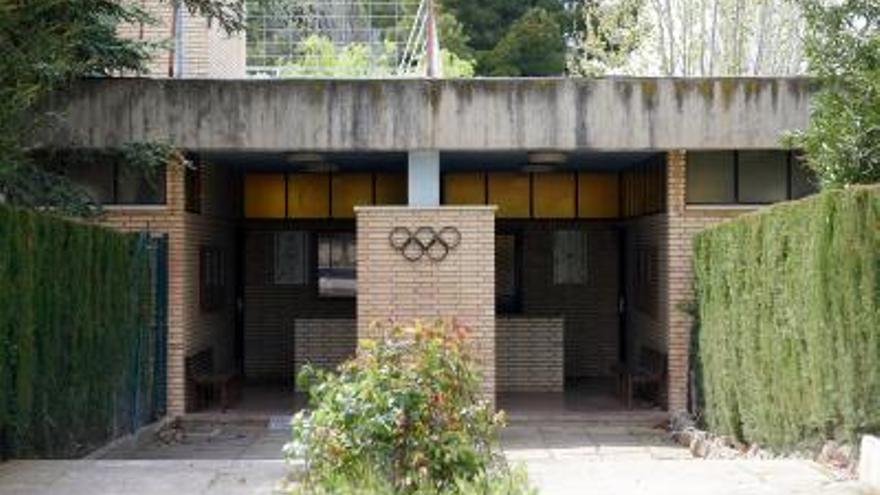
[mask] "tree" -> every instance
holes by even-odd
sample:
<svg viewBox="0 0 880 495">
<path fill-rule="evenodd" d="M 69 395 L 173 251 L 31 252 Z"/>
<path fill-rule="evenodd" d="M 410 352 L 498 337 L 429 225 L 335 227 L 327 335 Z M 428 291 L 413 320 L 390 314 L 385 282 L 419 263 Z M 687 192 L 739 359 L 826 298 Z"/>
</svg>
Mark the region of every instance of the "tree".
<svg viewBox="0 0 880 495">
<path fill-rule="evenodd" d="M 581 9 L 582 28 L 578 30 L 573 39 L 573 47 L 567 61 L 569 74 L 584 76 L 598 76 L 610 73 L 626 65 L 633 53 L 641 45 L 648 27 L 640 14 L 646 0 L 621 0 L 616 2 L 590 2 Z"/>
<path fill-rule="evenodd" d="M 49 115 L 40 115 L 37 110 L 49 95 L 81 77 L 100 76 L 143 71 L 146 63 L 157 44 L 119 37 L 117 28 L 123 23 L 149 23 L 154 21 L 147 12 L 132 3 L 113 0 L 0 0 L 0 44 L 3 48 L 3 55 L 0 59 L 0 201 L 25 206 L 56 205 L 70 212 L 81 213 L 88 207 L 88 200 L 61 177 L 37 165 L 26 144 L 36 131 L 49 123 Z M 215 21 L 229 31 L 243 28 L 243 0 L 180 0 L 181 6 Z"/>
<path fill-rule="evenodd" d="M 794 143 L 803 148 L 809 166 L 816 170 L 823 187 L 836 187 L 851 184 L 880 182 L 880 4 L 875 0 L 842 0 L 834 4 L 823 3 L 818 0 L 800 0 L 808 26 L 805 44 L 811 72 L 818 78 L 820 89 L 813 99 L 810 123 L 806 130 L 793 136 Z"/>
<path fill-rule="evenodd" d="M 476 75 L 510 76 L 527 75 L 561 75 L 564 71 L 565 44 L 568 37 L 576 27 L 575 17 L 565 8 L 566 4 L 578 5 L 581 1 L 547 0 L 440 0 L 444 11 L 451 13 L 462 25 L 467 36 L 467 45 L 477 57 Z M 547 63 L 539 62 L 541 58 L 549 59 Z M 558 63 L 561 56 L 564 63 Z"/>
<path fill-rule="evenodd" d="M 480 68 L 484 74 L 492 76 L 549 76 L 561 74 L 565 67 L 565 44 L 558 18 L 542 8 L 534 8 L 527 12 L 513 24 L 493 49 L 480 59 Z"/>
<path fill-rule="evenodd" d="M 612 73 L 676 76 L 727 76 L 792 75 L 803 74 L 806 69 L 802 39 L 805 21 L 798 5 L 789 0 L 613 0 L 598 2 L 589 2 L 581 14 L 587 17 L 582 36 L 576 39 L 574 55 L 569 60 L 570 72 L 593 74 L 602 70 Z"/>
</svg>

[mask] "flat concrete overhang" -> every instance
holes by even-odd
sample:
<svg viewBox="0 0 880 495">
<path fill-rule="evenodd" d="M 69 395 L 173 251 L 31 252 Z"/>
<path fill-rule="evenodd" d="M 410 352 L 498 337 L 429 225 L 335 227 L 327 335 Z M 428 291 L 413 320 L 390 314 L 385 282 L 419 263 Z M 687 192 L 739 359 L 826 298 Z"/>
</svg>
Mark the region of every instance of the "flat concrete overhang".
<svg viewBox="0 0 880 495">
<path fill-rule="evenodd" d="M 86 80 L 55 96 L 49 107 L 61 115 L 61 122 L 34 144 L 101 148 L 134 141 L 165 140 L 182 149 L 201 151 L 399 151 L 425 149 L 452 150 L 593 150 L 744 149 L 780 148 L 783 133 L 807 126 L 812 81 L 801 78 L 766 79 L 752 78 L 691 79 L 661 78 L 408 80 L 191 80 L 118 78 Z"/>
</svg>

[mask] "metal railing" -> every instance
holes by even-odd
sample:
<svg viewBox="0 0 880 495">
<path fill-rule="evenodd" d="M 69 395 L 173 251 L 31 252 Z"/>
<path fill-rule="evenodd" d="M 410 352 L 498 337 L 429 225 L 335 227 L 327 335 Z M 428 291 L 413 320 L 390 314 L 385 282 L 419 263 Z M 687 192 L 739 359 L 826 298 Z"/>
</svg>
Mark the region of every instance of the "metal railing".
<svg viewBox="0 0 880 495">
<path fill-rule="evenodd" d="M 251 77 L 396 77 L 414 75 L 423 71 L 426 47 L 426 27 L 428 16 L 428 0 L 275 0 L 271 2 L 250 2 L 248 6 L 247 55 L 247 71 Z"/>
</svg>

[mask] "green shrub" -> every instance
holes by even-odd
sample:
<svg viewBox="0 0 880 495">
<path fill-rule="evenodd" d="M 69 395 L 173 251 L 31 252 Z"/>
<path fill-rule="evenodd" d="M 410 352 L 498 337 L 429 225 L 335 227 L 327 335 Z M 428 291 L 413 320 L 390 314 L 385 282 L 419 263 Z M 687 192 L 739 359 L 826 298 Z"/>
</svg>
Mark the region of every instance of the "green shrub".
<svg viewBox="0 0 880 495">
<path fill-rule="evenodd" d="M 306 369 L 300 376 L 300 384 L 309 390 L 310 412 L 296 414 L 293 423 L 293 440 L 287 447 L 288 456 L 304 458 L 307 466 L 304 486 L 316 489 L 350 481 L 358 487 L 368 478 L 405 493 L 432 490 L 454 493 L 459 483 L 469 483 L 495 476 L 494 471 L 502 462 L 497 450 L 497 428 L 503 421 L 503 414 L 493 414 L 491 405 L 482 399 L 479 377 L 469 351 L 465 328 L 440 322 L 429 326 L 416 321 L 412 326 L 389 328 L 383 340 L 363 342 L 357 357 L 341 366 L 336 374 Z"/>
<path fill-rule="evenodd" d="M 696 237 L 694 263 L 699 325 L 695 343 L 699 382 L 706 420 L 711 429 L 772 447 L 785 448 L 830 438 L 853 439 L 859 432 L 880 432 L 880 187 L 874 186 L 826 192 L 804 200 L 780 205 L 709 229 Z"/>
<path fill-rule="evenodd" d="M 146 419 L 139 413 L 148 410 L 155 386 L 151 375 L 155 347 L 150 300 L 149 261 L 145 245 L 137 236 L 63 220 L 57 217 L 0 205 L 0 457 L 76 457 L 118 435 L 133 431 Z"/>
</svg>

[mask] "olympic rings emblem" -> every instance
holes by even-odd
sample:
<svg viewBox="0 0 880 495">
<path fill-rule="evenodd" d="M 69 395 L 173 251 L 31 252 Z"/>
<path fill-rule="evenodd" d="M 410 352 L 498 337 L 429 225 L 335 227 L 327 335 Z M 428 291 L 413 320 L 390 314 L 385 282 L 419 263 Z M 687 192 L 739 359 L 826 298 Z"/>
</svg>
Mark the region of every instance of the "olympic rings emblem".
<svg viewBox="0 0 880 495">
<path fill-rule="evenodd" d="M 409 261 L 414 262 L 419 260 L 426 256 L 431 260 L 437 262 L 443 261 L 451 251 L 457 248 L 461 241 L 461 234 L 457 228 L 449 226 L 444 227 L 437 231 L 431 227 L 424 226 L 417 228 L 414 232 L 405 227 L 396 227 L 389 233 L 389 242 L 392 248 L 400 252 L 403 257 Z"/>
</svg>

